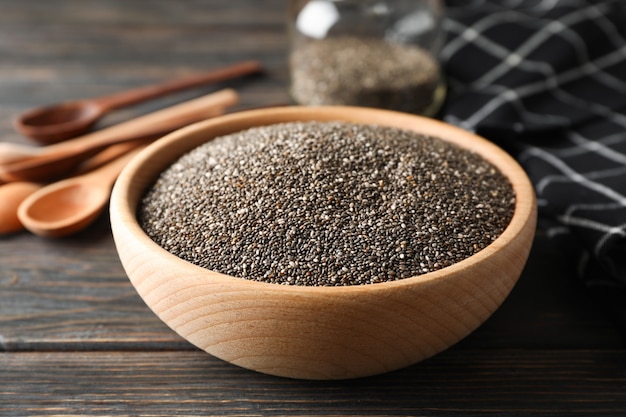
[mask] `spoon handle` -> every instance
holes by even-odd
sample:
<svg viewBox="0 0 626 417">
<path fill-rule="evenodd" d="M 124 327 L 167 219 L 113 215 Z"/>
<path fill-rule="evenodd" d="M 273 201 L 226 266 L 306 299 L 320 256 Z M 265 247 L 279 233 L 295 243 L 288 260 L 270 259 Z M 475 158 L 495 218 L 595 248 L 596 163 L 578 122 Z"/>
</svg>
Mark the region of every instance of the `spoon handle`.
<svg viewBox="0 0 626 417">
<path fill-rule="evenodd" d="M 60 149 L 75 149 L 84 146 L 101 146 L 115 143 L 120 136 L 130 136 L 146 130 L 160 129 L 170 125 L 179 125 L 181 119 L 195 119 L 201 116 L 212 117 L 221 112 L 226 108 L 235 105 L 238 101 L 238 95 L 233 89 L 225 89 L 160 110 L 118 124 L 71 140 L 48 146 L 56 151 Z"/>
<path fill-rule="evenodd" d="M 126 106 L 186 89 L 206 84 L 215 83 L 235 78 L 260 72 L 262 68 L 261 64 L 257 61 L 246 61 L 202 74 L 190 76 L 156 85 L 142 87 L 105 96 L 91 100 L 96 104 L 104 111 Z"/>
<path fill-rule="evenodd" d="M 110 188 L 126 165 L 142 150 L 148 145 L 146 144 L 137 145 L 132 143 L 125 143 L 127 144 L 114 145 L 121 148 L 117 151 L 122 155 L 116 157 L 112 160 L 107 162 L 100 166 L 85 174 L 72 178 L 72 180 L 78 181 L 82 181 L 85 183 L 93 183 L 100 187 Z"/>
</svg>

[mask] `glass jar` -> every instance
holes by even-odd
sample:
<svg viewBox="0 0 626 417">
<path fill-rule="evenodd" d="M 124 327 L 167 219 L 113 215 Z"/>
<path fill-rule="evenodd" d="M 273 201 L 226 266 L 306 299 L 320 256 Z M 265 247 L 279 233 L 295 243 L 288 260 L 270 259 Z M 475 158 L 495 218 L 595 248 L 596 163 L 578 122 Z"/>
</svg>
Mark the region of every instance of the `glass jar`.
<svg viewBox="0 0 626 417">
<path fill-rule="evenodd" d="M 437 56 L 443 43 L 443 32 L 441 26 L 444 10 L 443 0 L 291 0 L 289 6 L 289 26 L 290 46 L 289 59 L 290 81 L 290 95 L 296 103 L 304 105 L 350 105 L 383 108 L 430 116 L 437 112 L 445 96 L 445 85 Z"/>
</svg>

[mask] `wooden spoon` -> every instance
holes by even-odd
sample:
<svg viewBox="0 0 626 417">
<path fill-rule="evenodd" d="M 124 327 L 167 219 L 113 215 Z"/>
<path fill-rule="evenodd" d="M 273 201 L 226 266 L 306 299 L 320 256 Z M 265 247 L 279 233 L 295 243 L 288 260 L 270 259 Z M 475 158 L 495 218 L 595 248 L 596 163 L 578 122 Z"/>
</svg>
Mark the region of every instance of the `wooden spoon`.
<svg viewBox="0 0 626 417">
<path fill-rule="evenodd" d="M 34 109 L 18 116 L 14 122 L 14 128 L 19 132 L 44 144 L 55 143 L 76 136 L 85 132 L 102 116 L 113 109 L 137 103 L 185 89 L 209 83 L 213 83 L 259 72 L 263 69 L 258 61 L 248 61 L 199 75 L 188 77 L 158 85 L 139 88 L 90 100 L 73 101 L 51 106 Z"/>
<path fill-rule="evenodd" d="M 111 189 L 118 175 L 126 165 L 144 146 L 140 146 L 88 173 L 47 185 L 28 196 L 19 206 L 17 213 L 18 219 L 25 228 L 37 235 L 45 237 L 60 237 L 75 233 L 83 229 L 94 221 L 106 206 L 109 200 Z"/>
<path fill-rule="evenodd" d="M 113 144 L 144 139 L 154 139 L 179 128 L 197 121 L 222 114 L 228 106 L 234 105 L 238 100 L 238 95 L 234 90 L 226 89 L 215 93 L 161 110 L 78 138 L 54 145 L 40 148 L 30 148 L 23 146 L 15 147 L 12 153 L 13 159 L 0 164 L 0 180 L 7 182 L 18 181 L 49 181 L 70 172 L 81 162 L 88 157 Z M 24 149 L 23 156 L 19 157 L 19 147 Z"/>
</svg>

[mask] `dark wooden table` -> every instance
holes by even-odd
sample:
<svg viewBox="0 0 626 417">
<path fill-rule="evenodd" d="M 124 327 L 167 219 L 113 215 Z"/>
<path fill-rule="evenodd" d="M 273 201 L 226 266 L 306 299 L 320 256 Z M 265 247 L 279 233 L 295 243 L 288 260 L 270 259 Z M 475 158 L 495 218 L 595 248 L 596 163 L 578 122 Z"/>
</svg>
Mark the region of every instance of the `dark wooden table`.
<svg viewBox="0 0 626 417">
<path fill-rule="evenodd" d="M 0 415 L 376 415 L 465 416 L 484 415 L 626 415 L 626 340 L 577 281 L 575 256 L 556 247 L 539 233 L 527 268 L 512 294 L 490 320 L 462 342 L 429 360 L 390 374 L 350 381 L 314 382 L 281 379 L 240 369 L 198 351 L 163 325 L 143 303 L 128 281 L 116 256 L 106 212 L 90 228 L 75 236 L 52 240 L 21 233 L 0 237 Z M 286 67 L 285 2 L 280 0 L 132 0 L 60 0 L 30 1 L 0 0 L 0 141 L 29 142 L 11 129 L 11 118 L 23 110 L 46 103 L 105 94 L 248 59 L 261 59 L 268 71 L 264 77 L 230 83 L 241 95 L 240 109 L 286 102 Z M 219 88 L 212 86 L 123 110 L 102 122 L 102 126 Z"/>
</svg>

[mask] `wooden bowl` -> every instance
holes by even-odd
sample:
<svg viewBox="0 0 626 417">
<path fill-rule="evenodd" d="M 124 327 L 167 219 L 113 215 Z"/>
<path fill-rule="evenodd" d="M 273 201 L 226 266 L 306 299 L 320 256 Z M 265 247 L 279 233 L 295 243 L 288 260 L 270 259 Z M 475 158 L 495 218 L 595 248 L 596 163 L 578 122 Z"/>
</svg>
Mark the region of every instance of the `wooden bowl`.
<svg viewBox="0 0 626 417">
<path fill-rule="evenodd" d="M 285 107 L 242 112 L 204 121 L 175 132 L 149 146 L 126 167 L 115 185 L 111 202 L 112 230 L 121 261 L 132 283 L 147 305 L 170 327 L 194 345 L 219 358 L 245 368 L 268 374 L 303 379 L 342 379 L 374 375 L 411 365 L 446 349 L 473 331 L 495 311 L 512 289 L 524 266 L 533 240 L 536 220 L 536 207 L 533 189 L 525 173 L 509 155 L 495 145 L 464 130 L 431 119 L 383 110 L 345 107 Z M 515 211 L 508 227 L 492 244 L 476 254 L 441 270 L 393 282 L 338 287 L 290 286 L 258 282 L 225 275 L 194 265 L 171 254 L 152 241 L 139 226 L 136 216 L 139 199 L 161 171 L 181 155 L 214 137 L 261 125 L 304 120 L 330 121 L 338 120 L 400 127 L 439 137 L 478 153 L 498 168 L 512 183 L 516 197 Z"/>
</svg>

